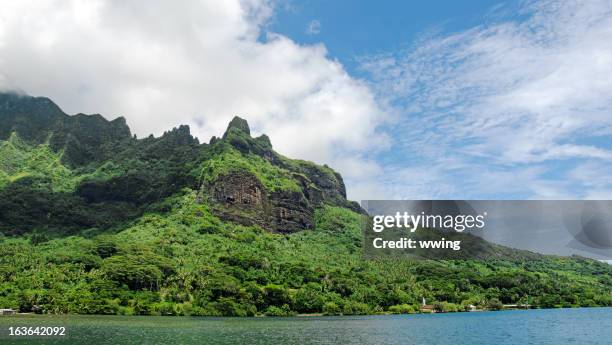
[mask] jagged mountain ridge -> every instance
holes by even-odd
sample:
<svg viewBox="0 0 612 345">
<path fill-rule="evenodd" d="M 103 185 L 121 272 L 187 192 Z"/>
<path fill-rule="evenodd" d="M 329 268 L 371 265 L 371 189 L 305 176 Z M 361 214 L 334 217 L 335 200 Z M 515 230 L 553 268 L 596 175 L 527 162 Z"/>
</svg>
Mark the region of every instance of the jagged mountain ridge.
<svg viewBox="0 0 612 345">
<path fill-rule="evenodd" d="M 299 160 L 292 160 L 275 153 L 266 134 L 252 139 L 247 121 L 238 117 L 232 120 L 221 138 L 213 137 L 208 144 L 202 144 L 190 134 L 189 126 L 179 126 L 157 138 L 150 136 L 141 140 L 133 136 L 123 117 L 110 121 L 99 115 L 67 115 L 48 98 L 0 93 L 0 140 L 3 146 L 3 156 L 0 160 L 5 183 L 0 192 L 4 198 L 0 215 L 0 230 L 9 234 L 18 234 L 41 229 L 53 232 L 72 233 L 85 228 L 109 228 L 120 222 L 134 218 L 156 203 L 186 187 L 197 190 L 199 202 L 209 203 L 219 217 L 243 224 L 255 224 L 274 232 L 291 232 L 312 228 L 314 223 L 314 210 L 327 204 L 345 207 L 360 212 L 359 205 L 347 200 L 344 183 L 341 176 L 330 168 Z M 59 161 L 53 163 L 71 176 L 73 188 L 59 189 L 43 170 L 34 173 L 16 172 L 7 168 L 11 163 L 11 157 L 21 150 L 33 152 L 46 146 Z M 89 210 L 95 210 L 100 219 L 89 215 Z"/>
<path fill-rule="evenodd" d="M 64 150 L 64 162 L 71 166 L 76 166 L 86 164 L 95 159 L 101 160 L 109 157 L 103 155 L 103 151 L 108 151 L 113 148 L 104 150 L 106 146 L 127 141 L 131 138 L 131 133 L 123 116 L 110 121 L 97 114 L 93 115 L 77 114 L 73 116 L 67 115 L 54 103 L 50 99 L 42 97 L 32 97 L 9 93 L 0 93 L 0 140 L 6 140 L 12 133 L 16 133 L 24 140 L 33 144 L 41 144 L 47 142 L 54 151 Z"/>
</svg>

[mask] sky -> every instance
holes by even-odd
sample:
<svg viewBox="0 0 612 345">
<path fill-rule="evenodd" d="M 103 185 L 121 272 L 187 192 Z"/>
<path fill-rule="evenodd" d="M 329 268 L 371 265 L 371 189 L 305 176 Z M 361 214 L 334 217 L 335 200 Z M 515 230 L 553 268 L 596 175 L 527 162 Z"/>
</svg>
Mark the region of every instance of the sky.
<svg viewBox="0 0 612 345">
<path fill-rule="evenodd" d="M 123 115 L 137 136 L 161 135 L 164 131 L 185 123 L 203 143 L 222 132 L 235 114 L 248 119 L 254 134 L 268 133 L 276 150 L 285 155 L 329 165 L 343 174 L 350 199 L 607 199 L 612 197 L 612 56 L 612 1 L 424 1 L 296 1 L 290 0 L 148 1 L 147 6 L 135 1 L 22 1 L 5 1 L 0 11 L 0 88 L 51 98 L 68 113 L 99 113 L 109 119 Z"/>
</svg>

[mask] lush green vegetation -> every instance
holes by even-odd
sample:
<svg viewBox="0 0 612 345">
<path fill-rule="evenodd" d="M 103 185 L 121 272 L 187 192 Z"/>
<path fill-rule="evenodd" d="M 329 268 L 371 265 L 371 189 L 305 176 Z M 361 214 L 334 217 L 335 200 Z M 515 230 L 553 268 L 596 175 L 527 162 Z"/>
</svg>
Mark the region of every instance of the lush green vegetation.
<svg viewBox="0 0 612 345">
<path fill-rule="evenodd" d="M 79 233 L 85 230 L 106 230 L 117 226 L 121 227 L 123 222 L 137 218 L 152 204 L 176 192 L 185 186 L 195 186 L 197 177 L 198 156 L 200 149 L 196 141 L 186 132 L 176 129 L 160 137 L 126 142 L 112 159 L 107 159 L 101 162 L 95 160 L 83 165 L 72 167 L 64 154 L 65 150 L 54 151 L 47 142 L 39 143 L 24 141 L 14 132 L 5 140 L 0 140 L 0 232 L 10 235 L 38 232 L 47 237 L 61 236 Z"/>
<path fill-rule="evenodd" d="M 241 152 L 229 145 L 225 145 L 219 154 L 215 155 L 204 161 L 201 168 L 203 181 L 210 183 L 214 182 L 221 176 L 226 175 L 232 172 L 242 171 L 250 173 L 256 176 L 269 191 L 285 190 L 292 191 L 299 191 L 301 190 L 296 180 L 291 177 L 291 173 L 287 170 L 273 165 L 264 159 L 254 154 L 242 154 Z"/>
<path fill-rule="evenodd" d="M 210 144 L 200 144 L 183 125 L 157 138 L 135 139 L 122 119 L 108 122 L 99 116 L 66 116 L 47 99 L 36 99 L 0 94 L 0 307 L 47 313 L 93 313 L 97 314 L 277 316 L 303 313 L 354 314 L 418 312 L 423 296 L 438 311 L 463 311 L 470 305 L 497 310 L 504 304 L 528 304 L 539 307 L 612 306 L 612 266 L 588 259 L 531 255 L 498 246 L 487 246 L 495 259 L 410 261 L 396 258 L 364 260 L 362 254 L 362 216 L 358 207 L 346 200 L 342 178 L 329 167 L 283 157 L 273 151 L 268 137 L 250 138 L 247 122 L 236 118 L 222 139 L 213 138 Z M 282 207 L 314 208 L 314 229 L 281 234 L 220 219 L 215 211 L 225 206 L 200 197 L 215 180 L 235 171 L 245 172 L 258 179 L 264 187 L 263 193 L 282 191 Z"/>
<path fill-rule="evenodd" d="M 329 206 L 318 211 L 316 229 L 287 235 L 273 234 L 256 227 L 247 227 L 223 222 L 212 215 L 206 205 L 195 203 L 195 191 L 185 190 L 157 206 L 166 212 L 149 212 L 117 233 L 91 236 L 83 235 L 59 238 L 39 243 L 34 234 L 28 238 L 4 238 L 0 243 L 0 305 L 27 311 L 34 309 L 51 313 L 78 313 L 184 315 L 290 315 L 298 313 L 365 314 L 378 312 L 415 313 L 423 296 L 441 311 L 460 311 L 470 304 L 495 309 L 500 304 L 526 303 L 539 307 L 612 306 L 612 276 L 608 265 L 585 259 L 547 257 L 541 260 L 480 262 L 472 261 L 364 261 L 361 257 L 360 215 L 343 208 Z"/>
<path fill-rule="evenodd" d="M 4 186 L 10 183 L 26 177 L 43 177 L 50 180 L 53 191 L 60 192 L 74 190 L 76 183 L 71 171 L 61 163 L 61 155 L 52 151 L 48 144 L 43 144 L 35 146 L 31 146 L 21 140 L 14 132 L 9 139 L 5 141 L 0 141 L 0 176 L 0 186 Z"/>
</svg>

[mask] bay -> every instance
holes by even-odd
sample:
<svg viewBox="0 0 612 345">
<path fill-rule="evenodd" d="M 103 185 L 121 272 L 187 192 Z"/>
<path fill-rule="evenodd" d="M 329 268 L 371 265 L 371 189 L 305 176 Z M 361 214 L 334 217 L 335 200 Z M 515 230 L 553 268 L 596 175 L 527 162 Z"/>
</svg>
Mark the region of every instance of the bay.
<svg viewBox="0 0 612 345">
<path fill-rule="evenodd" d="M 515 310 L 510 311 L 434 314 L 359 316 L 309 317 L 274 318 L 270 317 L 252 318 L 177 317 L 145 316 L 50 315 L 20 315 L 0 317 L 0 343 L 5 344 L 213 344 L 434 344 L 446 345 L 454 344 L 612 344 L 612 308 L 577 308 L 575 309 Z M 9 336 L 9 327 L 19 327 L 62 326 L 66 328 L 66 335 L 62 337 Z"/>
</svg>

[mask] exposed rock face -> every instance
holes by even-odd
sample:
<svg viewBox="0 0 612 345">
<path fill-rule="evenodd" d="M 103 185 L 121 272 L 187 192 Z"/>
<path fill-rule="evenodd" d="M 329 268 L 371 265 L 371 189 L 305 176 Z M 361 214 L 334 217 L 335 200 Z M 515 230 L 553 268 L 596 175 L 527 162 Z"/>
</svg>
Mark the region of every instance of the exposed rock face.
<svg viewBox="0 0 612 345">
<path fill-rule="evenodd" d="M 356 212 L 361 213 L 365 212 L 358 203 L 350 201 L 346 199 L 346 189 L 341 175 L 325 166 L 323 167 L 308 163 L 304 163 L 297 166 L 298 171 L 293 173 L 294 178 L 300 182 L 304 195 L 312 206 L 317 207 L 323 206 L 325 203 L 344 207 L 348 208 Z"/>
<path fill-rule="evenodd" d="M 237 205 L 246 208 L 260 211 L 264 211 L 268 203 L 264 188 L 261 182 L 254 176 L 246 172 L 236 172 L 219 178 L 212 187 L 214 201 L 222 203 L 226 205 Z"/>
<path fill-rule="evenodd" d="M 274 232 L 288 233 L 313 228 L 315 222 L 314 217 L 315 209 L 328 204 L 351 208 L 358 212 L 363 212 L 358 204 L 346 200 L 345 186 L 341 176 L 326 166 L 319 166 L 309 162 L 288 159 L 277 154 L 272 148 L 269 138 L 265 135 L 255 138 L 251 138 L 248 122 L 236 116 L 230 123 L 222 139 L 213 138 L 210 145 L 229 145 L 245 155 L 256 155 L 267 161 L 272 165 L 284 170 L 299 186 L 300 190 L 267 190 L 263 183 L 252 173 L 245 171 L 236 171 L 219 176 L 215 181 L 201 186 L 200 194 L 210 200 L 215 214 L 224 219 L 247 225 L 255 224 Z"/>
<path fill-rule="evenodd" d="M 282 232 L 293 232 L 305 229 L 312 229 L 314 225 L 314 209 L 310 203 L 305 199 L 303 194 L 299 192 L 288 192 L 283 191 L 272 193 L 271 199 L 273 206 L 272 223 L 275 231 Z"/>
<path fill-rule="evenodd" d="M 323 205 L 324 199 L 324 195 L 323 191 L 306 176 L 300 173 L 293 173 L 293 177 L 299 182 L 302 188 L 303 194 L 310 204 L 316 207 Z"/>
<path fill-rule="evenodd" d="M 314 228 L 314 212 L 317 207 L 321 207 L 326 203 L 350 208 L 357 212 L 363 212 L 358 204 L 341 198 L 343 190 L 334 185 L 330 185 L 326 188 L 321 188 L 303 174 L 296 174 L 296 179 L 301 183 L 302 191 L 279 191 L 269 192 L 257 177 L 247 172 L 234 172 L 227 175 L 221 176 L 210 186 L 203 186 L 201 192 L 211 195 L 212 204 L 216 214 L 223 219 L 237 222 L 246 225 L 256 224 L 271 231 L 285 233 Z"/>
<path fill-rule="evenodd" d="M 277 232 L 292 232 L 312 228 L 314 221 L 314 210 L 300 192 L 279 191 L 272 193 L 268 193 L 262 183 L 253 175 L 247 172 L 235 172 L 221 177 L 209 187 L 213 203 L 214 212 L 223 219 L 246 225 L 258 225 L 269 230 Z"/>
</svg>

